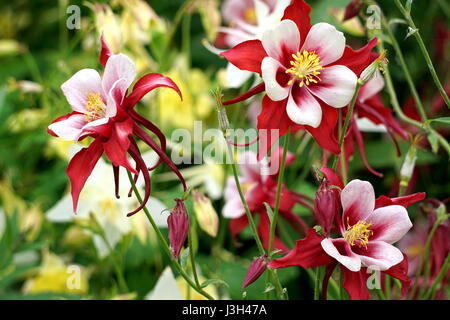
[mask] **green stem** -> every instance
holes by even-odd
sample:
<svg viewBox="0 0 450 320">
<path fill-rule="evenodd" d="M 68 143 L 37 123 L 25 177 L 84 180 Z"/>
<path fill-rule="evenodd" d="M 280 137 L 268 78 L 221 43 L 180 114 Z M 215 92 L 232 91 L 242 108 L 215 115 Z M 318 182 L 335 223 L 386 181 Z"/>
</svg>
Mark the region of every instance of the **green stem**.
<svg viewBox="0 0 450 320">
<path fill-rule="evenodd" d="M 450 156 L 450 145 L 445 138 L 429 126 L 426 126 L 420 122 L 410 118 L 404 114 L 398 100 L 388 66 L 384 66 L 384 76 L 386 84 L 386 87 L 388 91 L 391 101 L 390 101 L 393 108 L 398 117 L 403 121 L 420 129 L 424 131 L 428 134 L 434 134 L 443 148 L 444 148 Z M 384 49 L 384 46 L 381 40 L 378 44 L 378 48 L 381 53 Z"/>
<path fill-rule="evenodd" d="M 270 227 L 270 232 L 268 249 L 269 261 L 272 256 L 272 252 L 276 229 L 278 220 L 280 200 L 281 198 L 282 185 L 285 171 L 286 159 L 288 149 L 290 130 L 289 132 L 289 128 L 285 136 L 284 142 L 282 159 L 278 177 L 276 196 L 273 218 Z"/>
<path fill-rule="evenodd" d="M 207 298 L 209 300 L 214 300 L 214 298 L 206 292 L 190 279 L 189 275 L 185 272 L 181 266 L 172 256 L 170 248 L 168 244 L 163 235 L 156 224 L 148 209 L 144 206 L 143 210 L 146 216 L 153 228 L 165 252 L 169 258 L 171 263 L 174 267 L 192 288 L 200 294 Z M 134 180 L 130 172 L 127 171 L 128 177 L 135 195 L 140 204 L 142 203 L 142 199 L 138 190 L 134 182 Z"/>
<path fill-rule="evenodd" d="M 433 79 L 445 102 L 450 109 L 450 100 L 447 94 L 440 81 L 429 54 L 422 38 L 419 31 L 413 21 L 410 12 L 408 12 L 399 0 L 394 0 L 398 8 L 401 12 L 408 23 L 410 28 L 415 29 L 414 35 L 419 45 L 419 47 L 425 60 Z"/>
<path fill-rule="evenodd" d="M 228 143 L 226 143 L 228 148 L 229 158 L 232 159 L 232 169 L 234 178 L 238 191 L 240 198 L 245 210 L 250 227 L 254 238 L 260 252 L 261 256 L 265 255 L 265 251 L 261 241 L 258 235 L 257 229 L 251 212 L 248 206 L 247 202 L 243 193 L 241 185 L 239 179 L 238 170 L 237 166 L 231 145 Z"/>
<path fill-rule="evenodd" d="M 189 248 L 189 252 L 191 264 L 192 272 L 194 276 L 195 284 L 196 282 L 197 287 L 200 287 L 200 285 L 197 273 L 195 261 L 195 255 L 192 243 L 192 228 L 189 228 L 188 241 Z"/>
<path fill-rule="evenodd" d="M 450 267 L 450 254 L 448 254 L 441 269 L 439 273 L 434 280 L 430 288 L 426 293 L 424 296 L 424 300 L 428 300 L 431 296 L 436 290 L 438 285 L 439 285 L 446 274 Z"/>
<path fill-rule="evenodd" d="M 99 231 L 99 234 L 102 239 L 108 248 L 110 252 L 110 257 L 113 264 L 114 268 L 117 278 L 119 287 L 122 292 L 129 292 L 129 290 L 124 277 L 122 269 L 120 266 L 118 259 L 114 250 L 107 238 L 103 228 L 102 227 L 98 222 L 94 215 L 92 215 L 94 218 Z"/>
<path fill-rule="evenodd" d="M 356 102 L 359 92 L 360 89 L 362 85 L 358 79 L 353 97 L 352 98 L 349 109 L 348 109 L 342 130 L 340 134 L 339 141 L 339 145 L 341 150 L 342 150 L 345 137 L 347 131 L 349 126 L 350 121 Z M 335 156 L 332 167 L 333 170 L 336 170 L 338 160 L 341 155 L 342 157 L 342 151 L 341 154 Z"/>
<path fill-rule="evenodd" d="M 314 281 L 314 300 L 319 300 L 320 296 L 320 275 L 321 267 L 317 267 L 316 270 Z"/>
<path fill-rule="evenodd" d="M 415 87 L 414 82 L 410 73 L 409 69 L 407 65 L 400 47 L 390 27 L 383 15 L 383 25 L 387 32 L 399 60 L 401 66 L 403 70 L 412 95 L 416 104 L 418 110 L 423 121 L 427 121 L 427 116 L 423 104 Z"/>
</svg>

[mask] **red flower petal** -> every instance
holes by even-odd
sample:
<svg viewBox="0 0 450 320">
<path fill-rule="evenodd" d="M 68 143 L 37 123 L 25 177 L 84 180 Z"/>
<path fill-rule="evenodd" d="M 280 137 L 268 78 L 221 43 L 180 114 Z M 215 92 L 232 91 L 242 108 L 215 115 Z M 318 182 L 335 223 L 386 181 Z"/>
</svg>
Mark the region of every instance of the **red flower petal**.
<svg viewBox="0 0 450 320">
<path fill-rule="evenodd" d="M 339 154 L 340 150 L 338 141 L 337 136 L 337 127 L 338 113 L 337 109 L 326 105 L 323 103 L 321 103 L 322 111 L 322 120 L 319 126 L 315 128 L 309 126 L 305 126 L 306 130 L 311 133 L 318 144 L 322 147 L 326 149 L 334 154 Z"/>
<path fill-rule="evenodd" d="M 287 99 L 280 101 L 273 101 L 265 94 L 262 104 L 262 110 L 258 118 L 258 127 L 260 139 L 260 143 L 258 153 L 258 160 L 264 157 L 268 152 L 274 143 L 277 142 L 282 135 L 286 134 L 289 127 L 292 123 L 286 112 Z"/>
<path fill-rule="evenodd" d="M 131 165 L 128 159 L 127 154 L 130 144 L 129 138 L 132 134 L 133 126 L 134 123 L 132 119 L 129 118 L 128 120 L 121 122 L 115 122 L 112 128 L 111 136 L 104 144 L 104 149 L 105 153 L 114 166 L 121 166 L 134 173 L 137 173 L 135 169 Z"/>
<path fill-rule="evenodd" d="M 224 57 L 231 63 L 241 70 L 245 70 L 261 74 L 261 66 L 262 60 L 268 55 L 264 49 L 260 40 L 248 40 L 250 41 L 245 41 L 237 45 L 231 49 L 221 53 L 220 55 Z"/>
<path fill-rule="evenodd" d="M 180 90 L 176 84 L 169 78 L 157 73 L 151 73 L 146 75 L 145 75 L 138 80 L 134 86 L 131 94 L 125 98 L 123 104 L 123 108 L 133 108 L 142 97 L 152 90 L 159 87 L 167 87 L 172 89 L 177 92 L 182 100 L 182 95 Z"/>
<path fill-rule="evenodd" d="M 76 213 L 79 195 L 87 180 L 103 152 L 103 142 L 99 139 L 95 139 L 88 148 L 84 148 L 77 153 L 71 160 L 66 171 L 67 174 L 71 182 L 71 191 L 73 203 L 73 209 Z"/>
<path fill-rule="evenodd" d="M 370 273 L 367 273 L 367 268 L 363 268 L 358 272 L 353 272 L 348 269 L 344 266 L 341 265 L 341 269 L 343 273 L 343 286 L 349 294 L 351 300 L 367 300 L 370 298 L 370 294 L 367 288 L 366 282 L 370 275 Z"/>
<path fill-rule="evenodd" d="M 300 266 L 304 268 L 310 268 L 325 265 L 332 263 L 335 260 L 323 251 L 321 243 L 324 237 L 318 234 L 312 227 L 308 232 L 307 236 L 303 239 L 297 240 L 295 248 L 290 251 L 287 255 L 281 258 L 272 260 L 268 265 L 272 268 L 283 268 L 293 266 Z"/>
<path fill-rule="evenodd" d="M 367 45 L 362 48 L 358 50 L 354 50 L 347 45 L 342 57 L 331 65 L 343 65 L 349 68 L 359 77 L 361 73 L 365 68 L 369 66 L 374 59 L 371 50 L 376 46 L 378 39 L 374 37 Z"/>
<path fill-rule="evenodd" d="M 255 95 L 264 91 L 265 89 L 265 85 L 264 83 L 260 83 L 246 92 L 241 95 L 237 97 L 224 102 L 223 101 L 223 105 L 229 105 L 237 103 L 245 100 Z"/>
<path fill-rule="evenodd" d="M 301 47 L 307 36 L 311 27 L 310 18 L 309 16 L 311 9 L 305 2 L 304 0 L 293 0 L 289 6 L 285 10 L 282 20 L 288 19 L 293 21 L 296 23 L 300 33 L 300 41 L 301 39 L 300 47 Z"/>
<path fill-rule="evenodd" d="M 103 34 L 101 36 L 101 49 L 100 56 L 99 60 L 103 67 L 105 67 L 108 60 L 111 55 L 113 54 L 106 41 Z"/>
<path fill-rule="evenodd" d="M 375 202 L 375 209 L 386 206 L 393 205 L 400 205 L 406 208 L 416 203 L 421 201 L 425 198 L 426 194 L 427 193 L 421 192 L 409 195 L 395 198 L 390 198 L 386 196 L 383 195 L 376 199 Z"/>
<path fill-rule="evenodd" d="M 408 261 L 407 257 L 404 253 L 403 255 L 404 257 L 403 261 L 396 265 L 385 271 L 383 272 L 401 281 L 402 283 L 402 287 L 401 292 L 403 297 L 405 296 L 409 289 L 410 283 L 411 281 L 407 274 L 408 272 Z"/>
</svg>

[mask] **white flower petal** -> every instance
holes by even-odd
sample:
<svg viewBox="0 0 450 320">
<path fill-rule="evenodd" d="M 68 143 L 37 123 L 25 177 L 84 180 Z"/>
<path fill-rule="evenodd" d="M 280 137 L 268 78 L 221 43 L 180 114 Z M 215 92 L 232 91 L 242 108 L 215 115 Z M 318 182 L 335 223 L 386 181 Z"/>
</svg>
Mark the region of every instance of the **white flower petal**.
<svg viewBox="0 0 450 320">
<path fill-rule="evenodd" d="M 103 87 L 105 93 L 109 93 L 115 82 L 120 79 L 126 79 L 120 87 L 121 92 L 124 97 L 126 90 L 131 84 L 134 80 L 136 75 L 136 67 L 134 63 L 126 55 L 122 54 L 117 54 L 110 57 L 105 67 L 105 71 L 103 75 L 102 83 Z"/>
<path fill-rule="evenodd" d="M 351 101 L 354 94 L 357 82 L 357 76 L 349 68 L 339 65 L 328 67 L 320 71 L 320 80 L 319 82 L 308 87 L 311 93 L 318 97 L 327 104 L 333 107 L 339 108 L 347 106 Z"/>
<path fill-rule="evenodd" d="M 267 94 L 271 100 L 276 101 L 280 101 L 285 99 L 288 97 L 290 90 L 290 86 L 284 87 L 279 84 L 277 80 L 277 74 L 279 69 L 282 69 L 284 71 L 285 68 L 276 60 L 270 57 L 267 57 L 263 59 L 261 66 L 262 78 L 265 84 L 265 89 Z"/>
<path fill-rule="evenodd" d="M 345 44 L 346 40 L 342 32 L 338 31 L 335 27 L 327 23 L 318 23 L 312 26 L 306 38 L 301 51 L 305 50 L 310 51 L 316 51 L 320 58 L 320 62 L 322 66 L 325 66 L 336 61 L 341 58 L 344 52 L 345 48 Z"/>
<path fill-rule="evenodd" d="M 373 224 L 370 228 L 374 233 L 370 240 L 377 240 L 389 243 L 393 243 L 398 241 L 411 229 L 412 225 L 407 211 L 405 207 L 398 205 L 392 205 L 390 206 L 382 207 L 374 210 L 372 214 L 367 217 L 366 221 Z"/>
<path fill-rule="evenodd" d="M 85 103 L 87 99 L 87 94 L 94 94 L 98 93 L 104 98 L 104 92 L 102 88 L 102 84 L 101 79 L 99 74 L 96 70 L 90 69 L 82 69 L 76 73 L 68 80 L 61 85 L 62 90 L 73 110 L 82 113 L 86 112 Z"/>
<path fill-rule="evenodd" d="M 48 128 L 54 132 L 57 136 L 67 141 L 74 141 L 78 139 L 82 131 L 82 129 L 86 124 L 83 114 L 73 114 L 67 118 L 67 119 L 55 122 L 49 125 Z"/>
<path fill-rule="evenodd" d="M 322 109 L 319 103 L 309 92 L 306 88 L 293 88 L 288 101 L 286 109 L 288 115 L 291 120 L 297 124 L 306 125 L 316 128 L 320 125 L 322 118 Z"/>
<path fill-rule="evenodd" d="M 357 272 L 361 269 L 361 261 L 358 255 L 354 254 L 349 247 L 350 245 L 343 239 L 331 239 L 327 238 L 321 241 L 321 245 L 324 251 L 329 255 L 335 259 L 340 263 L 349 269 L 350 271 Z M 340 248 L 341 246 L 341 250 L 345 250 L 345 255 L 340 252 L 336 247 L 337 244 Z"/>
<path fill-rule="evenodd" d="M 283 57 L 287 54 L 289 56 L 298 52 L 300 41 L 300 36 L 299 31 L 296 24 L 291 20 L 284 20 L 279 23 L 273 28 L 265 31 L 262 36 L 261 40 L 264 48 L 269 56 L 273 58 L 278 61 L 283 61 Z"/>
</svg>

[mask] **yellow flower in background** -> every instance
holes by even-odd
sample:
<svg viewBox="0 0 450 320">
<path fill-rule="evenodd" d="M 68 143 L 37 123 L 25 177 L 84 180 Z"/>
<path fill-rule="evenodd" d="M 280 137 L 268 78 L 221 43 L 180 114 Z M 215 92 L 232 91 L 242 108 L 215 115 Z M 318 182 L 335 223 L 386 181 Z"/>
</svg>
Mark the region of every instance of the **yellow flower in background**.
<svg viewBox="0 0 450 320">
<path fill-rule="evenodd" d="M 160 123 L 163 128 L 184 128 L 192 131 L 194 124 L 194 120 L 204 120 L 209 117 L 214 109 L 214 101 L 209 92 L 211 84 L 207 75 L 198 69 L 188 69 L 185 63 L 180 59 L 177 67 L 167 74 L 179 87 L 183 95 L 183 100 L 181 101 L 176 93 L 169 90 L 160 90 L 158 93 L 158 112 L 160 119 Z"/>
<path fill-rule="evenodd" d="M 26 201 L 17 196 L 9 180 L 5 180 L 0 182 L 0 197 L 5 214 L 10 216 L 14 213 L 18 214 L 19 228 L 20 232 L 24 234 L 26 241 L 32 241 L 37 237 L 41 229 L 43 218 L 43 214 L 38 204 L 32 204 L 28 205 Z"/>
<path fill-rule="evenodd" d="M 212 204 L 210 199 L 200 192 L 193 190 L 192 192 L 192 196 L 194 211 L 198 222 L 201 229 L 208 233 L 212 238 L 217 236 L 219 221 L 217 213 Z"/>
<path fill-rule="evenodd" d="M 328 11 L 330 15 L 331 16 L 339 23 L 343 31 L 357 37 L 362 37 L 365 35 L 364 28 L 360 22 L 357 17 L 355 17 L 344 22 L 341 21 L 343 20 L 345 13 L 345 8 L 330 8 Z"/>
<path fill-rule="evenodd" d="M 185 279 L 180 276 L 176 278 L 176 283 L 182 295 L 182 299 L 185 300 L 207 300 L 207 298 L 200 294 L 196 291 L 187 283 Z M 218 299 L 218 295 L 216 287 L 214 285 L 210 285 L 202 289 L 210 295 L 215 299 Z M 200 275 L 199 277 L 198 275 L 199 283 L 204 283 L 207 279 Z"/>
<path fill-rule="evenodd" d="M 24 283 L 23 290 L 25 294 L 47 293 L 51 292 L 58 293 L 68 293 L 84 295 L 88 293 L 88 271 L 83 267 L 79 265 L 66 265 L 62 258 L 49 252 L 44 252 L 43 258 L 41 266 L 37 268 L 37 273 L 33 278 L 29 279 Z"/>
<path fill-rule="evenodd" d="M 168 265 L 162 273 L 154 287 L 145 297 L 146 300 L 206 300 L 206 298 L 201 295 L 189 286 L 185 280 L 181 277 L 175 278 L 171 269 Z M 210 295 L 215 299 L 218 299 L 218 293 L 216 287 L 212 284 L 202 289 Z M 199 282 L 202 283 L 207 280 L 203 276 L 199 275 Z"/>
</svg>

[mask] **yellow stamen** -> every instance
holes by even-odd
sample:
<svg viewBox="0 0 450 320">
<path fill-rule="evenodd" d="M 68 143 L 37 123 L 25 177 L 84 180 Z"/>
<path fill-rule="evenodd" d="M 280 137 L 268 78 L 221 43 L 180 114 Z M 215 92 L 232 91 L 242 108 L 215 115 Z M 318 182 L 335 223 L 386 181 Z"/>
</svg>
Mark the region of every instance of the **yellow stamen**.
<svg viewBox="0 0 450 320">
<path fill-rule="evenodd" d="M 349 225 L 348 220 L 347 223 L 348 226 L 343 238 L 352 246 L 356 244 L 361 247 L 367 248 L 367 244 L 369 243 L 369 236 L 373 235 L 373 231 L 368 229 L 373 223 L 368 223 L 364 221 L 360 221 L 352 226 Z"/>
<path fill-rule="evenodd" d="M 257 23 L 257 19 L 256 12 L 255 8 L 251 7 L 253 8 L 248 8 L 244 13 L 244 20 L 248 23 L 252 25 L 256 25 Z"/>
<path fill-rule="evenodd" d="M 105 117 L 106 110 L 106 106 L 103 101 L 99 93 L 90 93 L 86 95 L 87 99 L 88 100 L 84 103 L 87 111 L 84 116 L 86 121 L 89 122 L 100 119 Z"/>
<path fill-rule="evenodd" d="M 299 81 L 299 87 L 303 87 L 305 84 L 308 85 L 311 83 L 317 83 L 321 80 L 319 76 L 321 71 L 318 71 L 324 68 L 320 64 L 320 59 L 318 55 L 314 51 L 310 51 L 304 50 L 302 53 L 298 52 L 292 55 L 293 60 L 289 61 L 292 67 L 286 70 L 286 73 L 291 75 L 291 79 L 288 83 L 289 86 L 295 81 Z"/>
</svg>

